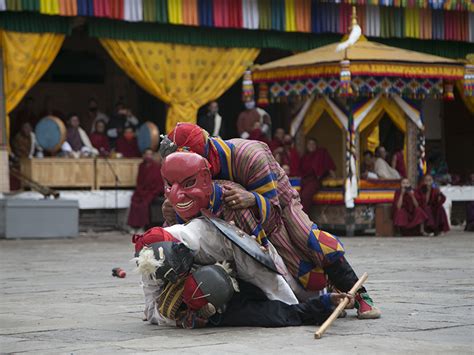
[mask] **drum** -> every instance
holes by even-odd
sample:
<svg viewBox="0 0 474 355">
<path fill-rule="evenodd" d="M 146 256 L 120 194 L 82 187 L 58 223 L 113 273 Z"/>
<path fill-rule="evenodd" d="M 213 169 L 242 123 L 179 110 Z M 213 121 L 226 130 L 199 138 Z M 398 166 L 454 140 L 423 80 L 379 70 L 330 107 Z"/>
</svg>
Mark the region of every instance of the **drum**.
<svg viewBox="0 0 474 355">
<path fill-rule="evenodd" d="M 38 143 L 44 150 L 54 154 L 60 150 L 62 145 L 66 139 L 66 128 L 63 122 L 58 118 L 54 116 L 46 116 L 39 121 L 35 128 L 36 139 Z"/>
<path fill-rule="evenodd" d="M 143 153 L 146 149 L 151 148 L 154 152 L 157 150 L 159 142 L 159 130 L 157 126 L 153 123 L 148 121 L 141 125 L 137 131 L 137 138 L 139 150 Z"/>
</svg>

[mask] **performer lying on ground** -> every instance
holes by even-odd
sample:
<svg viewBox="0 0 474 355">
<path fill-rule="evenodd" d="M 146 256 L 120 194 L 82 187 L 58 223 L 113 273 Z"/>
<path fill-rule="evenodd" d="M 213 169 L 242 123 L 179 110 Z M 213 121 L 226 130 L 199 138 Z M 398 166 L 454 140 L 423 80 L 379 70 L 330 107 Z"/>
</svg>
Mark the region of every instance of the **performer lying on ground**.
<svg viewBox="0 0 474 355">
<path fill-rule="evenodd" d="M 208 326 L 261 326 L 268 327 L 291 326 L 322 323 L 330 314 L 334 307 L 348 294 L 330 294 L 310 299 L 304 303 L 298 304 L 294 294 L 281 276 L 277 274 L 271 260 L 260 248 L 254 239 L 225 222 L 206 218 L 198 218 L 185 225 L 178 225 L 166 228 L 152 228 L 143 235 L 134 235 L 136 263 L 142 276 L 145 298 L 145 315 L 147 320 L 154 324 L 193 328 Z"/>
<path fill-rule="evenodd" d="M 307 223 L 311 222 L 301 210 L 297 192 L 290 187 L 288 179 L 265 146 L 262 153 L 251 146 L 256 143 L 258 148 L 262 147 L 260 143 L 240 140 L 232 140 L 246 145 L 238 162 L 240 167 L 246 167 L 251 162 L 260 157 L 262 160 L 258 165 L 256 180 L 269 179 L 268 183 L 262 187 L 269 191 L 259 190 L 263 195 L 257 192 L 250 193 L 250 199 L 254 202 L 253 206 L 245 207 L 241 199 L 237 205 L 236 199 L 240 199 L 240 194 L 249 192 L 233 187 L 229 190 L 220 188 L 218 184 L 214 184 L 217 198 L 224 211 L 241 210 L 243 214 L 247 209 L 258 222 L 254 230 L 249 230 L 244 221 L 240 226 L 248 232 L 256 236 L 263 246 L 267 247 L 267 234 L 283 259 L 290 272 L 307 291 L 319 291 L 326 286 L 326 273 L 339 290 L 346 292 L 357 282 L 357 277 L 344 256 L 344 250 L 337 238 L 325 232 L 319 230 L 316 225 L 312 224 L 313 228 L 309 233 L 309 237 L 305 237 L 306 245 L 302 239 L 290 239 L 283 223 L 293 223 L 299 227 L 298 222 L 306 219 Z M 191 173 L 191 163 L 186 169 L 182 168 L 182 163 L 178 163 L 174 169 L 170 169 L 168 178 L 165 166 L 162 171 L 165 180 L 169 179 L 166 193 L 185 189 L 188 182 L 194 189 L 193 178 L 198 172 Z M 282 219 L 276 189 L 273 170 L 281 177 L 278 181 L 278 187 L 287 184 L 285 194 L 294 194 L 294 199 L 293 207 L 299 208 L 301 214 L 296 215 L 292 221 Z M 371 305 L 371 301 L 364 289 L 362 294 L 355 296 L 359 306 L 358 314 L 360 318 L 376 318 L 380 317 L 380 311 Z M 186 201 L 175 200 L 175 206 L 182 210 L 178 214 L 185 219 L 195 216 L 190 214 L 184 215 L 183 210 L 188 208 L 189 200 L 197 200 L 195 196 L 189 195 L 189 191 L 180 191 L 178 195 L 187 196 Z M 198 202 L 200 206 L 194 213 L 199 213 L 200 208 L 212 208 L 214 202 L 204 198 Z M 235 218 L 235 223 L 241 223 L 242 218 Z M 229 214 L 224 213 L 224 219 L 229 220 Z M 262 171 L 269 176 L 259 176 Z M 292 205 L 286 208 L 291 209 Z M 214 213 L 219 211 L 214 209 Z"/>
</svg>

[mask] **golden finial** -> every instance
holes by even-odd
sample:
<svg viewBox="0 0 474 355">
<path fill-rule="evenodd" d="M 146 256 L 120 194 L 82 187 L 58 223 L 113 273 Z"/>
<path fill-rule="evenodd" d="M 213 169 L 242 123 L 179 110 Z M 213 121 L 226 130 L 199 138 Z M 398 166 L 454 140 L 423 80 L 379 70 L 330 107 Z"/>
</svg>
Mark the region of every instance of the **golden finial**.
<svg viewBox="0 0 474 355">
<path fill-rule="evenodd" d="M 356 6 L 353 6 L 352 9 L 351 22 L 351 26 L 349 30 L 353 30 L 351 29 L 356 25 L 358 25 L 357 20 L 357 15 Z"/>
</svg>

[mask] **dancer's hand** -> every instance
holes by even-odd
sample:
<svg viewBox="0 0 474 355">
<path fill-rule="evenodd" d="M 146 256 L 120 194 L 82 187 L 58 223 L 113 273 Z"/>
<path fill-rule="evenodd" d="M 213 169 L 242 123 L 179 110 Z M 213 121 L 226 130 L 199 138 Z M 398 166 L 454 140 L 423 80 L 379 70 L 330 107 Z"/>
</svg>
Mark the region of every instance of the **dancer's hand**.
<svg viewBox="0 0 474 355">
<path fill-rule="evenodd" d="M 354 308 L 355 301 L 354 296 L 351 295 L 346 293 L 331 293 L 330 296 L 331 303 L 335 306 L 338 306 L 346 297 L 349 298 L 349 302 L 346 306 L 345 309 L 350 309 Z"/>
<path fill-rule="evenodd" d="M 236 188 L 225 188 L 224 191 L 224 200 L 227 206 L 233 209 L 246 209 L 252 207 L 256 204 L 255 197 L 252 193 L 242 189 Z"/>
<path fill-rule="evenodd" d="M 165 200 L 162 205 L 162 213 L 168 226 L 171 226 L 177 223 L 176 218 L 176 213 L 173 208 L 172 204 L 170 203 L 168 199 L 165 199 Z"/>
</svg>

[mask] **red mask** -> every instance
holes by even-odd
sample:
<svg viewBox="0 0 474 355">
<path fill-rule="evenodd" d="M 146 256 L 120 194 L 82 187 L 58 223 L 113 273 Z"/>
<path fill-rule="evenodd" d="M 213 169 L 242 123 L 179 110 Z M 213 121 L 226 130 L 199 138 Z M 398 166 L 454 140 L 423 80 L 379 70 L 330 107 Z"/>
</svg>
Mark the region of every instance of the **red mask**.
<svg viewBox="0 0 474 355">
<path fill-rule="evenodd" d="M 166 157 L 163 163 L 161 170 L 162 176 L 165 183 L 165 195 L 172 205 L 177 214 L 184 220 L 189 220 L 199 215 L 201 209 L 209 207 L 210 198 L 212 193 L 212 181 L 211 174 L 207 160 L 196 153 L 186 152 L 175 152 Z"/>
</svg>

